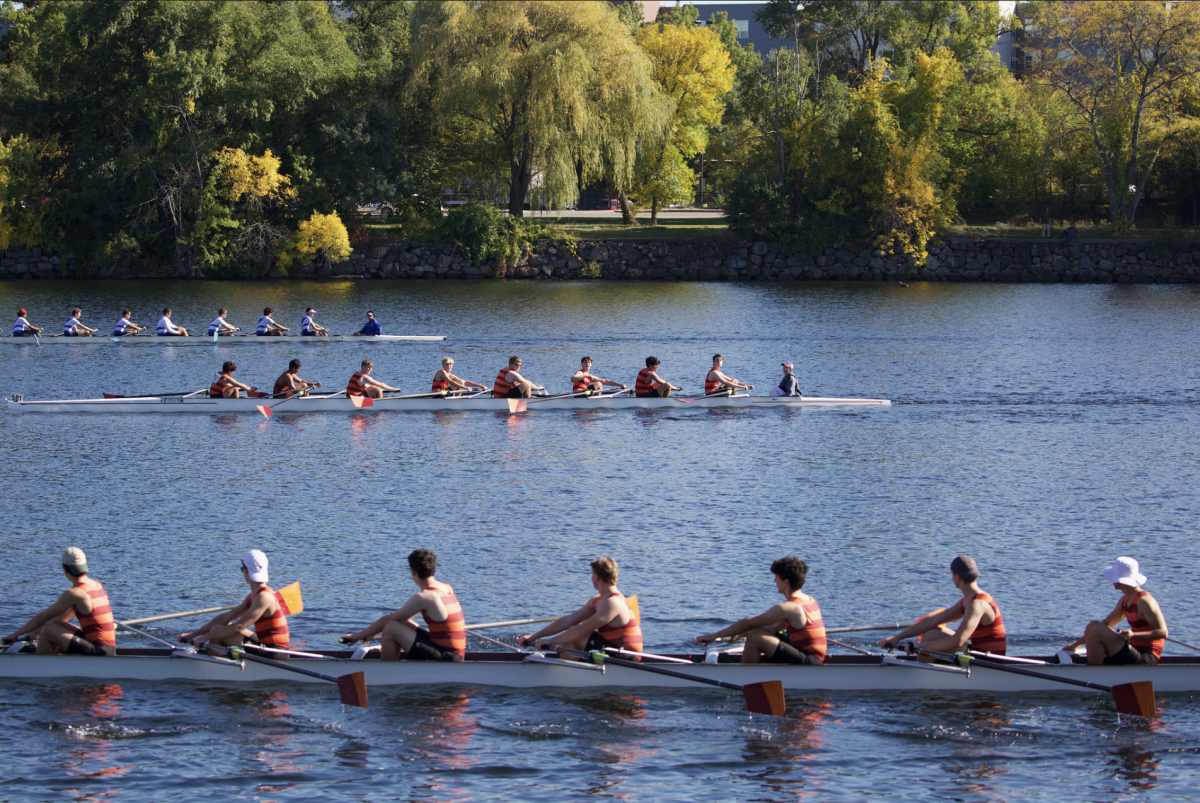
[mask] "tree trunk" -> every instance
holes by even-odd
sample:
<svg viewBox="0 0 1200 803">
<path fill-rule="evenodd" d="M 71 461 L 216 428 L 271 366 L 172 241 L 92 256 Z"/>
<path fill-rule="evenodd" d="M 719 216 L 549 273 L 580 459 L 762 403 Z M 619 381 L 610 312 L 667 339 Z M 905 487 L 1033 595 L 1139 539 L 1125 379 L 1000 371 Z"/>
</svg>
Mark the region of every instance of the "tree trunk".
<svg viewBox="0 0 1200 803">
<path fill-rule="evenodd" d="M 510 216 L 520 218 L 524 213 L 524 200 L 531 184 L 532 176 L 532 155 L 527 151 L 522 151 L 517 159 L 510 159 L 510 188 L 508 209 Z"/>
<path fill-rule="evenodd" d="M 625 191 L 621 190 L 618 194 L 622 215 L 622 221 L 624 225 L 635 225 L 636 221 L 631 210 Z"/>
<path fill-rule="evenodd" d="M 650 226 L 657 226 L 658 220 L 658 201 L 657 196 L 652 196 L 651 205 L 651 213 Z"/>
</svg>

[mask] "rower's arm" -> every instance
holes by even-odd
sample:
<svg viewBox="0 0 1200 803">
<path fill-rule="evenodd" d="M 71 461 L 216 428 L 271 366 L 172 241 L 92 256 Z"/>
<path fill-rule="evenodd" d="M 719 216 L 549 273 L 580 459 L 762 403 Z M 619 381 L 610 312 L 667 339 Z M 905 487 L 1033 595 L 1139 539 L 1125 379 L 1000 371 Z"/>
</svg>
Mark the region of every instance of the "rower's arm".
<svg viewBox="0 0 1200 803">
<path fill-rule="evenodd" d="M 960 609 L 960 604 L 956 604 L 935 615 L 928 616 L 881 642 L 881 646 L 892 646 L 907 638 L 914 637 L 959 618 L 963 615 L 956 612 Z"/>
<path fill-rule="evenodd" d="M 1157 639 L 1164 639 L 1168 637 L 1169 633 L 1164 617 L 1156 600 L 1143 597 L 1138 600 L 1137 606 L 1139 615 L 1150 625 L 1151 630 L 1131 631 L 1131 636 L 1140 638 Z"/>
<path fill-rule="evenodd" d="M 979 625 L 985 612 L 990 607 L 987 603 L 974 598 L 969 605 L 964 607 L 965 611 L 959 626 L 953 634 L 930 639 L 922 643 L 923 649 L 945 652 L 957 652 L 966 649 L 971 636 Z"/>
<path fill-rule="evenodd" d="M 387 624 L 393 621 L 408 621 L 428 609 L 429 603 L 420 592 L 411 596 L 398 610 L 380 617 L 367 627 L 357 633 L 349 634 L 344 638 L 350 643 L 359 641 L 366 642 L 382 633 Z"/>
<path fill-rule="evenodd" d="M 664 384 L 670 386 L 672 390 L 679 391 L 683 388 L 674 386 L 669 382 L 658 375 L 657 372 L 654 372 L 649 375 L 652 380 L 657 383 Z"/>
<path fill-rule="evenodd" d="M 619 613 L 619 604 L 614 598 L 610 597 L 601 601 L 596 607 L 595 614 L 586 608 L 582 611 L 588 615 L 585 619 L 569 627 L 557 636 L 546 640 L 557 643 L 586 640 L 592 633 L 613 620 Z"/>
<path fill-rule="evenodd" d="M 597 377 L 593 377 L 603 385 L 618 387 L 625 389 L 628 387 L 625 384 L 611 380 Z"/>
<path fill-rule="evenodd" d="M 715 374 L 721 382 L 727 385 L 742 389 L 749 389 L 753 387 L 741 382 L 731 377 L 725 375 L 719 371 L 713 370 L 711 373 Z"/>
<path fill-rule="evenodd" d="M 6 637 L 6 640 L 14 640 L 20 636 L 37 630 L 47 623 L 53 620 L 69 621 L 71 617 L 75 615 L 75 604 L 78 598 L 78 593 L 72 588 L 64 592 L 52 605 L 33 617 L 22 627 Z"/>
<path fill-rule="evenodd" d="M 696 642 L 705 644 L 722 639 L 734 640 L 741 635 L 760 628 L 769 628 L 778 623 L 790 619 L 800 628 L 807 626 L 807 616 L 803 611 L 802 607 L 786 603 L 779 603 L 761 614 L 743 619 L 713 633 L 697 637 Z"/>
<path fill-rule="evenodd" d="M 1124 619 L 1124 615 L 1119 602 L 1110 613 L 1100 621 L 1110 628 L 1114 628 L 1120 621 Z M 1065 650 L 1072 651 L 1086 643 L 1086 630 L 1084 635 L 1064 647 Z"/>
<path fill-rule="evenodd" d="M 529 643 L 541 638 L 546 638 L 560 633 L 586 620 L 593 615 L 589 603 L 574 612 L 560 617 L 540 630 L 519 640 Z"/>
<path fill-rule="evenodd" d="M 247 608 L 247 604 L 244 602 L 231 610 L 218 613 L 213 619 L 197 630 L 190 632 L 182 633 L 179 638 L 180 641 L 189 640 L 202 635 L 207 634 L 216 629 L 224 626 L 230 622 L 235 621 Z"/>
</svg>

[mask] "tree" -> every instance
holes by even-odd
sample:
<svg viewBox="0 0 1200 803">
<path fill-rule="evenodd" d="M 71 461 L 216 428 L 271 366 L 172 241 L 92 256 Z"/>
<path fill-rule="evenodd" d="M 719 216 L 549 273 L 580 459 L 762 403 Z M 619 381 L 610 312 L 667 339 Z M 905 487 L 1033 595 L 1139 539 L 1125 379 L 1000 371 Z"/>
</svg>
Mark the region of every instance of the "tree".
<svg viewBox="0 0 1200 803">
<path fill-rule="evenodd" d="M 342 262 L 348 259 L 352 251 L 347 230 L 337 213 L 323 214 L 317 212 L 299 224 L 296 231 L 283 246 L 278 258 L 280 266 L 288 269 L 298 262 L 302 264 L 314 259 L 319 262 L 321 275 L 328 275 L 333 262 Z"/>
<path fill-rule="evenodd" d="M 756 12 L 755 16 L 773 38 L 793 39 L 808 49 L 820 48 L 834 60 L 834 69 L 837 75 L 853 84 L 862 82 L 879 56 L 880 47 L 888 37 L 901 8 L 891 0 L 813 0 L 799 4 L 793 0 L 772 0 Z"/>
</svg>

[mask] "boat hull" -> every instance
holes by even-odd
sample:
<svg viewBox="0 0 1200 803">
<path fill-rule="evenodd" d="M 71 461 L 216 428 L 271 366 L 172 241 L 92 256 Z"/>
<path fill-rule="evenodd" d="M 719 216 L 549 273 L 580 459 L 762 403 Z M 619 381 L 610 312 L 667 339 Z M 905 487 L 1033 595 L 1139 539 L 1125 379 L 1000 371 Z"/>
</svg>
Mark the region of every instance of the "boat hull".
<svg viewBox="0 0 1200 803">
<path fill-rule="evenodd" d="M 378 342 L 445 341 L 446 336 L 407 336 L 401 335 L 355 336 L 334 335 L 324 336 L 278 336 L 262 337 L 252 334 L 219 337 L 216 341 L 211 336 L 197 335 L 186 337 L 162 337 L 151 335 L 116 337 L 108 336 L 70 337 L 59 335 L 40 336 L 37 343 L 32 337 L 0 336 L 0 344 L 21 345 L 33 347 L 57 345 L 126 345 L 206 346 L 255 343 L 260 344 L 312 344 L 342 342 Z"/>
</svg>

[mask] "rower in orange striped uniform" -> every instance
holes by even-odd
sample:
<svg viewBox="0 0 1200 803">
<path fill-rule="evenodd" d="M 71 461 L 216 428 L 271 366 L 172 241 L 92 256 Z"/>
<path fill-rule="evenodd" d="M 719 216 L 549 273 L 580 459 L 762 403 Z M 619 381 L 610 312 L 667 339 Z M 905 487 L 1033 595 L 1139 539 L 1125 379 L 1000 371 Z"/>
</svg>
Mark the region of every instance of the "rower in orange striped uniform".
<svg viewBox="0 0 1200 803">
<path fill-rule="evenodd" d="M 245 552 L 240 564 L 243 580 L 251 587 L 251 592 L 240 605 L 229 611 L 222 612 L 200 629 L 179 635 L 178 640 L 182 643 L 190 643 L 199 646 L 206 642 L 219 646 L 240 646 L 246 643 L 285 649 L 290 646 L 290 635 L 286 617 L 286 604 L 280 594 L 269 585 L 268 560 L 264 553 L 256 549 Z"/>
<path fill-rule="evenodd" d="M 901 632 L 880 641 L 879 646 L 891 650 L 904 639 L 925 634 L 921 640 L 921 649 L 947 653 L 961 652 L 968 649 L 1000 655 L 1006 654 L 1006 633 L 1002 615 L 994 599 L 978 587 L 980 573 L 974 560 L 965 555 L 959 555 L 951 563 L 952 580 L 962 595 L 962 599 L 943 611 L 923 618 Z M 945 624 L 962 619 L 956 630 L 950 630 Z M 920 656 L 922 661 L 933 661 L 932 657 Z"/>
<path fill-rule="evenodd" d="M 466 380 L 456 376 L 452 372 L 454 361 L 451 357 L 447 356 L 442 359 L 442 367 L 435 375 L 432 381 L 431 391 L 435 393 L 456 390 L 465 390 L 469 388 L 477 388 L 481 390 L 486 390 L 486 386 L 481 384 Z"/>
<path fill-rule="evenodd" d="M 823 664 L 827 650 L 825 627 L 819 605 L 813 597 L 802 592 L 808 569 L 807 564 L 798 558 L 790 556 L 773 561 L 771 568 L 777 590 L 786 599 L 761 614 L 743 619 L 721 630 L 696 637 L 696 643 L 706 644 L 723 639 L 733 640 L 745 635 L 746 642 L 741 661 L 745 664 L 774 663 L 801 665 L 818 665 Z"/>
<path fill-rule="evenodd" d="M 674 386 L 659 376 L 657 371 L 661 363 L 657 357 L 651 356 L 646 358 L 646 368 L 639 371 L 635 383 L 635 396 L 639 398 L 668 397 L 672 391 L 682 391 L 681 387 Z"/>
<path fill-rule="evenodd" d="M 1157 666 L 1169 632 L 1165 619 L 1156 599 L 1141 587 L 1148 580 L 1140 571 L 1137 560 L 1129 557 L 1119 557 L 1113 565 L 1104 571 L 1104 575 L 1123 595 L 1111 613 L 1102 620 L 1089 622 L 1085 635 L 1065 648 L 1069 652 L 1082 645 L 1087 644 L 1087 664 L 1092 665 L 1134 665 Z M 1129 629 L 1117 631 L 1113 628 L 1124 619 L 1129 623 Z"/>
<path fill-rule="evenodd" d="M 725 375 L 719 370 L 723 365 L 723 358 L 719 353 L 713 356 L 713 364 L 705 379 L 704 386 L 705 395 L 715 394 L 722 390 L 733 391 L 740 389 L 754 389 L 753 385 L 745 384 L 731 377 Z"/>
<path fill-rule="evenodd" d="M 587 391 L 601 391 L 605 385 L 626 389 L 627 385 L 593 375 L 590 370 L 594 362 L 590 356 L 586 356 L 581 359 L 581 368 L 572 375 L 572 393 L 583 393 Z"/>
<path fill-rule="evenodd" d="M 370 376 L 373 369 L 373 362 L 369 360 L 362 360 L 359 371 L 354 373 L 348 382 L 346 392 L 347 397 L 358 396 L 364 396 L 375 399 L 383 398 L 383 391 L 396 391 L 400 390 L 377 380 Z"/>
<path fill-rule="evenodd" d="M 573 613 L 560 617 L 536 633 L 519 637 L 518 644 L 527 645 L 532 642 L 537 649 L 545 645 L 557 645 L 574 650 L 601 651 L 610 646 L 636 652 L 643 652 L 643 637 L 639 621 L 623 595 L 617 588 L 619 569 L 615 559 L 605 557 L 591 561 L 591 579 L 593 587 L 598 593 L 579 609 Z"/>
<path fill-rule="evenodd" d="M 27 633 L 37 639 L 37 654 L 46 655 L 59 654 L 104 656 L 113 657 L 116 651 L 115 632 L 116 628 L 109 600 L 102 585 L 89 577 L 86 557 L 82 550 L 72 546 L 63 552 L 61 560 L 63 571 L 72 582 L 72 587 L 63 593 L 54 604 L 35 616 L 21 628 L 3 638 L 3 643 L 11 643 Z M 69 620 L 78 617 L 79 626 L 72 625 Z"/>
<path fill-rule="evenodd" d="M 381 617 L 363 630 L 343 636 L 341 642 L 351 644 L 360 641 L 367 641 L 382 633 L 382 659 L 455 662 L 463 660 L 466 650 L 466 630 L 463 612 L 452 587 L 435 579 L 437 556 L 429 550 L 416 549 L 407 557 L 412 578 L 420 590 L 414 594 L 395 612 Z M 420 613 L 428 626 L 427 630 L 418 626 L 411 620 Z"/>
<path fill-rule="evenodd" d="M 498 398 L 531 398 L 533 390 L 544 390 L 544 386 L 539 386 L 524 378 L 519 372 L 522 362 L 518 355 L 511 355 L 507 367 L 502 369 L 497 375 L 493 389 L 493 397 Z"/>
</svg>

